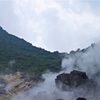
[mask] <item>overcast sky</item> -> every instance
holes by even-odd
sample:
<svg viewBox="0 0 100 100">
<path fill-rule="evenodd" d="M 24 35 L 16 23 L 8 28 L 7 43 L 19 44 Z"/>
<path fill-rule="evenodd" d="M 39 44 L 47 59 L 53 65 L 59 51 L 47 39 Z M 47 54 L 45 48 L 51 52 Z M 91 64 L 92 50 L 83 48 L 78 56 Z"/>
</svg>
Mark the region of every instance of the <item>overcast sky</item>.
<svg viewBox="0 0 100 100">
<path fill-rule="evenodd" d="M 0 0 L 0 25 L 6 30 L 10 33 L 15 35 L 26 40 L 27 41 L 33 44 L 34 46 L 41 47 L 47 50 L 52 51 L 68 52 L 72 50 L 76 50 L 78 48 L 83 48 L 88 46 L 92 43 L 97 42 L 99 42 L 100 38 L 100 0 Z"/>
</svg>

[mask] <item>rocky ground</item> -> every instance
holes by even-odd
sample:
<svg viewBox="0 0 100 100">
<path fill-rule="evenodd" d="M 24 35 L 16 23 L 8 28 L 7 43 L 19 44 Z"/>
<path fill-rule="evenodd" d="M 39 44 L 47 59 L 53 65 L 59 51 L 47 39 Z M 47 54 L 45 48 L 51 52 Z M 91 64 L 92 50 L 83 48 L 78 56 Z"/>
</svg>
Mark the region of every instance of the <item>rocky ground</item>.
<svg viewBox="0 0 100 100">
<path fill-rule="evenodd" d="M 17 72 L 14 74 L 10 74 L 0 75 L 0 100 L 11 100 L 11 96 L 16 94 L 22 91 L 26 91 L 27 90 L 33 86 L 37 85 L 37 84 L 41 79 L 41 77 L 40 76 L 34 77 L 28 74 L 21 72 Z"/>
<path fill-rule="evenodd" d="M 36 86 L 40 81 L 44 81 L 43 80 L 40 76 L 34 77 L 26 73 L 22 72 L 17 72 L 14 74 L 10 74 L 0 75 L 0 100 L 11 100 L 11 98 L 13 95 L 17 95 L 19 93 L 23 91 L 25 91 L 31 88 L 32 87 Z M 89 93 L 91 92 L 95 92 L 95 89 L 99 87 L 95 87 L 97 86 L 96 82 L 88 78 L 88 77 L 85 72 L 83 72 L 74 70 L 69 73 L 64 73 L 60 74 L 56 77 L 55 81 L 57 88 L 62 89 L 64 91 L 73 91 L 77 94 L 75 95 L 80 94 L 76 97 L 80 97 L 76 100 L 86 100 L 85 98 L 81 98 L 80 92 L 82 92 L 83 94 L 82 94 L 83 96 L 87 94 L 85 94 L 83 93 L 89 92 Z M 60 100 L 64 100 L 62 99 L 57 99 Z M 83 88 L 80 88 L 81 87 Z M 81 89 L 83 90 L 80 90 Z"/>
<path fill-rule="evenodd" d="M 95 97 L 99 96 L 98 90 L 97 92 L 99 85 L 98 87 L 97 82 L 94 81 L 96 80 L 90 79 L 89 79 L 85 72 L 83 72 L 74 70 L 69 73 L 63 73 L 57 76 L 55 80 L 55 81 L 57 88 L 58 88 L 64 91 L 73 91 L 75 96 L 80 97 L 76 100 L 87 100 L 85 98 L 81 98 L 80 96 L 84 97 L 88 97 L 88 95 L 92 97 L 93 95 L 93 97 L 97 96 Z M 94 100 L 93 99 L 90 99 L 90 100 Z M 94 99 L 95 100 L 96 100 L 98 99 Z"/>
</svg>

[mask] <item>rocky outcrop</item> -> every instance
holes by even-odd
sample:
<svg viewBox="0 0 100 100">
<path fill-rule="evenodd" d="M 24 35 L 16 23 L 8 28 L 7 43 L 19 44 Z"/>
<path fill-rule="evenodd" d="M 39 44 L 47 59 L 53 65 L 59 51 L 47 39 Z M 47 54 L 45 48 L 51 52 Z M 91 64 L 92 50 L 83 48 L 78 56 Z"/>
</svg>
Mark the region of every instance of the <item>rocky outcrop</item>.
<svg viewBox="0 0 100 100">
<path fill-rule="evenodd" d="M 1 78 L 0 79 L 0 100 L 10 100 L 10 96 L 9 93 L 6 92 L 5 88 L 7 84 L 5 80 Z"/>
<path fill-rule="evenodd" d="M 16 94 L 22 91 L 25 91 L 31 88 L 32 87 L 37 85 L 40 80 L 41 82 L 42 78 L 39 76 L 34 77 L 26 73 L 22 72 L 17 72 L 14 74 L 10 74 L 0 75 L 0 100 L 10 100 L 10 97 L 14 94 Z"/>
<path fill-rule="evenodd" d="M 91 87 L 89 86 L 96 84 L 91 80 L 89 79 L 85 72 L 83 72 L 74 70 L 69 73 L 63 73 L 57 76 L 55 80 L 56 85 L 59 89 L 60 88 L 64 90 L 68 90 L 67 89 L 69 90 L 73 88 L 76 88 L 80 86 L 87 86 Z"/>
<path fill-rule="evenodd" d="M 14 93 L 14 94 L 18 93 L 22 91 L 24 91 L 32 87 L 33 86 L 37 85 L 38 81 L 40 81 L 40 77 L 35 78 L 37 77 L 33 77 L 29 75 L 24 73 L 20 73 L 19 76 L 16 77 L 16 81 L 11 83 L 13 84 L 12 88 L 8 91 L 10 91 L 10 93 Z"/>
</svg>

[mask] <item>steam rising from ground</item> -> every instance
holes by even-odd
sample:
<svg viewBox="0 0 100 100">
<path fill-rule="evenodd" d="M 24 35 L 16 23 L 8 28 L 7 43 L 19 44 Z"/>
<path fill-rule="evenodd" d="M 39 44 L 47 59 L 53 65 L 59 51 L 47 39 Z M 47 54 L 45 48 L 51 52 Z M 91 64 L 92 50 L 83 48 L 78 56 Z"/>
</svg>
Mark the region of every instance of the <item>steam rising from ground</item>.
<svg viewBox="0 0 100 100">
<path fill-rule="evenodd" d="M 62 64 L 63 69 L 67 71 L 68 72 L 69 70 L 69 72 L 75 69 L 76 70 L 78 70 L 86 72 L 89 77 L 93 77 L 91 76 L 95 75 L 100 72 L 100 44 L 93 44 L 95 45 L 90 45 L 92 46 L 88 48 L 78 52 L 77 51 L 74 55 L 73 53 L 69 55 L 65 55 L 67 56 L 63 59 Z"/>
<path fill-rule="evenodd" d="M 63 70 L 59 73 L 52 73 L 50 72 L 43 75 L 43 77 L 45 80 L 45 81 L 40 83 L 35 87 L 34 87 L 29 90 L 25 92 L 20 93 L 16 96 L 13 96 L 12 100 L 55 100 L 59 99 L 68 100 L 76 100 L 76 98 L 80 97 L 78 96 L 85 97 L 89 100 L 99 100 L 100 98 L 100 94 L 99 96 L 100 90 L 98 89 L 96 89 L 92 91 L 86 90 L 84 92 L 83 88 L 74 89 L 74 91 L 63 91 L 62 89 L 58 89 L 55 85 L 55 80 L 56 76 L 60 74 L 61 73 L 65 72 L 69 72 L 73 70 L 78 70 L 86 72 L 89 76 L 90 78 L 94 78 L 95 76 L 95 81 L 97 82 L 98 87 L 100 87 L 100 77 L 98 76 L 96 76 L 100 71 L 100 60 L 99 62 L 100 58 L 100 45 L 92 45 L 92 46 L 85 50 L 72 53 L 69 55 L 70 54 L 66 54 L 66 55 L 62 62 L 62 68 Z"/>
<path fill-rule="evenodd" d="M 55 100 L 63 98 L 69 98 L 69 100 L 71 100 L 72 96 L 69 95 L 73 95 L 73 92 L 65 92 L 56 88 L 55 83 L 55 79 L 58 74 L 54 73 L 47 73 L 49 74 L 45 74 L 44 73 L 43 78 L 45 78 L 45 81 L 39 84 L 35 87 L 32 89 L 31 89 L 28 91 L 21 93 L 20 93 L 16 96 L 13 97 L 12 100 Z"/>
</svg>

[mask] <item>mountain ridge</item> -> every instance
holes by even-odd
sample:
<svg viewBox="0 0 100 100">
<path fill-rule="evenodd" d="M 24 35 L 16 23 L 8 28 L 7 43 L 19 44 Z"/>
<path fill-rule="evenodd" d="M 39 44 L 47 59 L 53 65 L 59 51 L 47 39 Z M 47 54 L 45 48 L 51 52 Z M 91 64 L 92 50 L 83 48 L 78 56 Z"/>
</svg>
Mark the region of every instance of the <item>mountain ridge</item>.
<svg viewBox="0 0 100 100">
<path fill-rule="evenodd" d="M 56 71 L 56 68 L 58 71 L 59 67 L 54 68 L 54 66 L 60 66 L 61 62 L 61 57 L 59 52 L 50 52 L 45 50 L 41 48 L 38 48 L 34 46 L 30 43 L 24 40 L 25 39 L 18 38 L 18 37 L 8 33 L 8 32 L 1 27 L 0 28 L 0 66 L 3 66 L 7 68 L 9 66 L 10 66 L 10 70 L 14 70 L 15 71 L 19 70 L 24 71 L 31 73 L 35 73 L 35 74 L 44 72 L 44 70 L 48 69 L 52 69 Z"/>
</svg>

